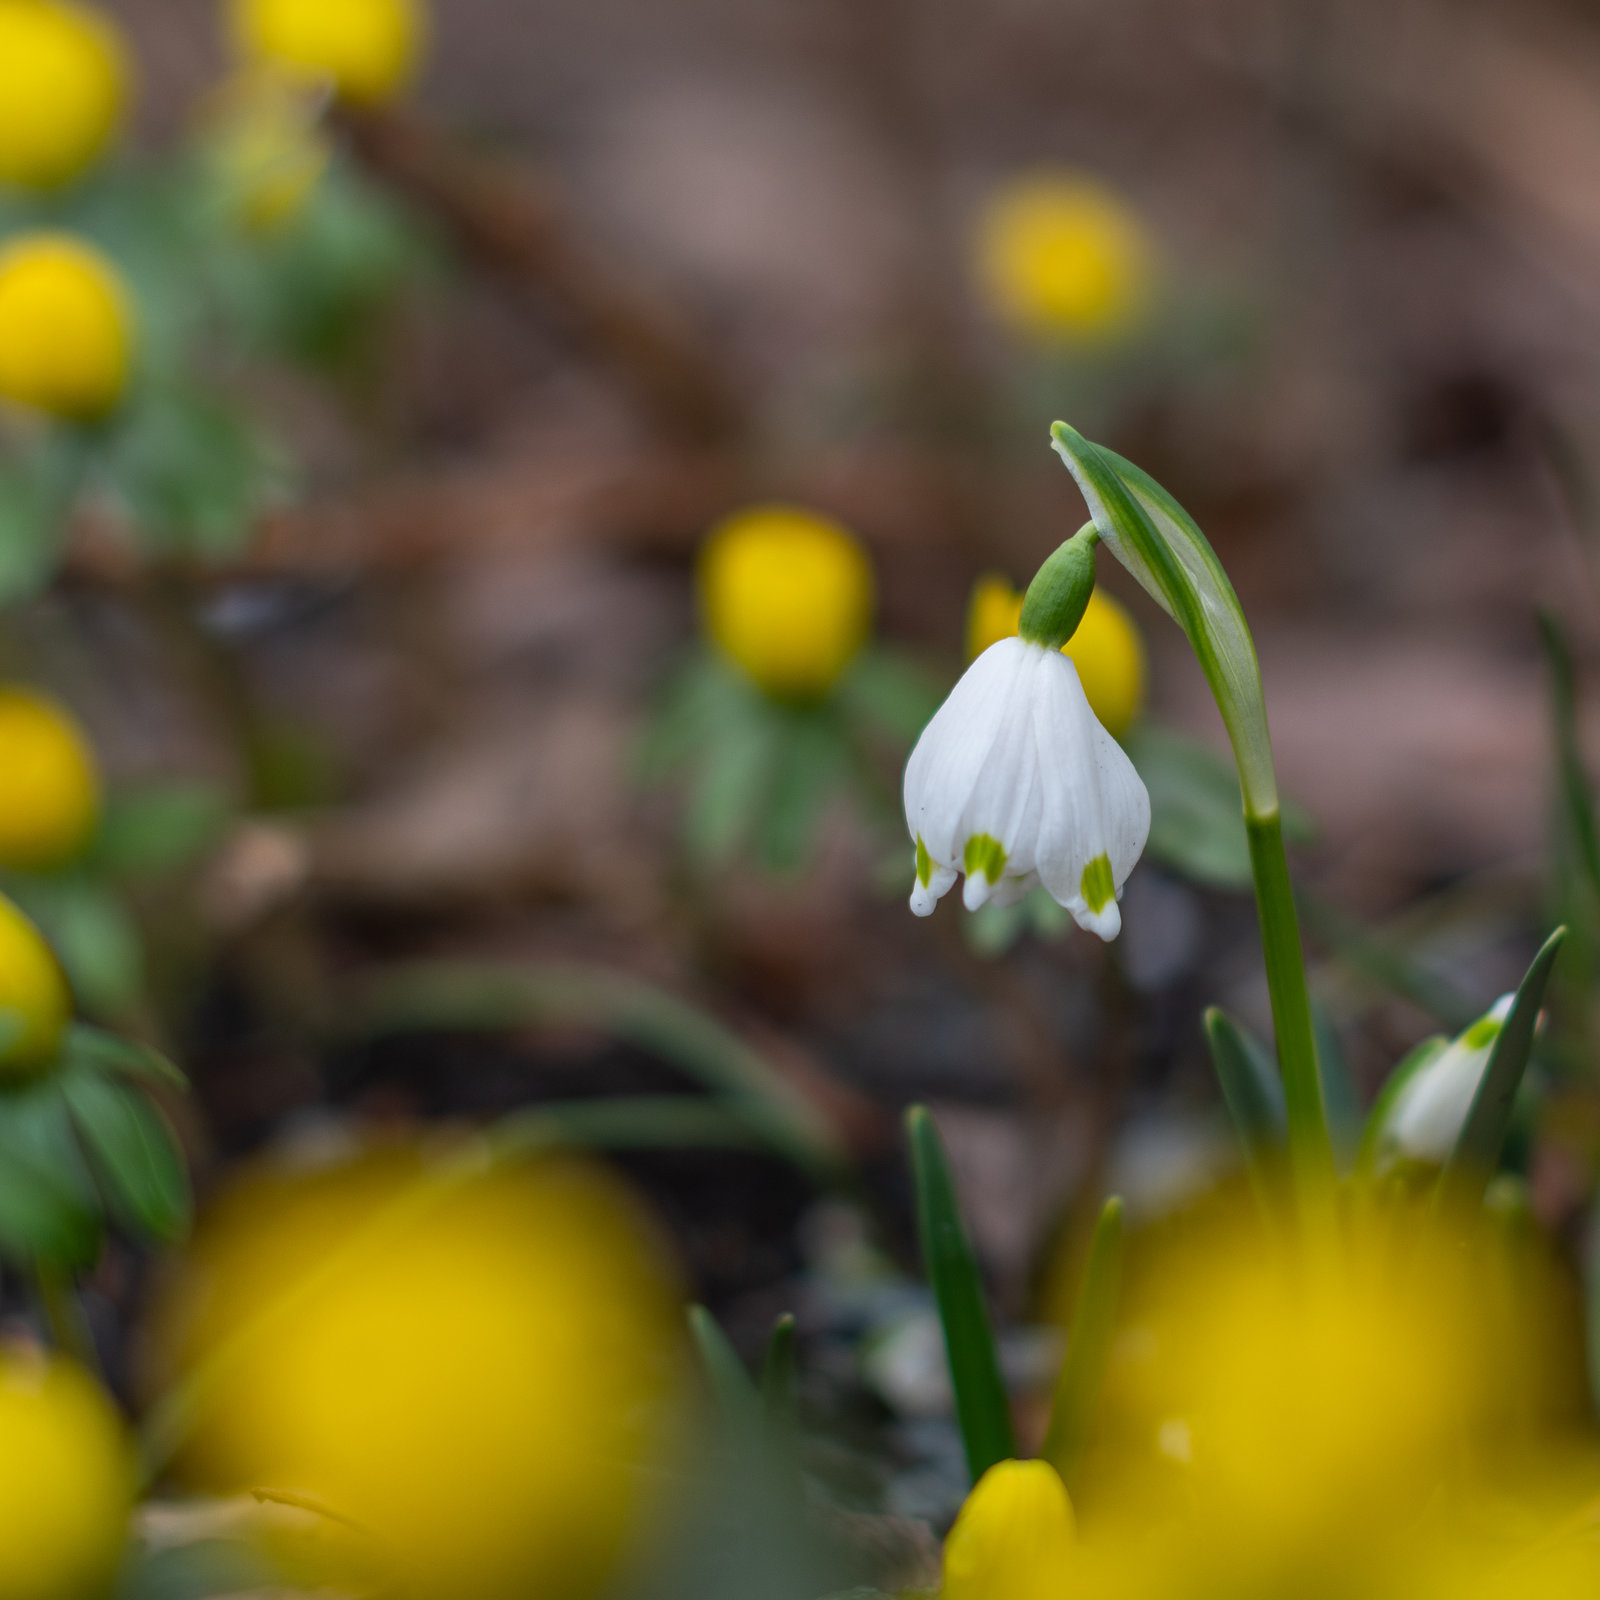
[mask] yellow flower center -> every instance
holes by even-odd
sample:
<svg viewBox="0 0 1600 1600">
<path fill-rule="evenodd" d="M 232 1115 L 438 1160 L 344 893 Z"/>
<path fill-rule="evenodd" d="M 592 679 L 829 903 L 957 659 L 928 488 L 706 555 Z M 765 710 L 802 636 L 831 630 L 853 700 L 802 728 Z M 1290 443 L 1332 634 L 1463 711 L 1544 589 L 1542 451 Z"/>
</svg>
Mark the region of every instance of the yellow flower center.
<svg viewBox="0 0 1600 1600">
<path fill-rule="evenodd" d="M 94 249 L 66 234 L 40 232 L 21 236 L 0 251 L 0 397 L 64 418 L 90 420 L 114 408 L 127 384 L 134 334 L 128 297 L 113 266 Z"/>
<path fill-rule="evenodd" d="M 715 528 L 701 556 L 699 578 L 701 602 L 707 629 L 719 649 L 769 693 L 780 698 L 812 701 L 826 695 L 869 637 L 875 589 L 870 564 L 861 544 L 840 525 L 799 507 L 765 506 L 743 511 Z"/>
<path fill-rule="evenodd" d="M 6 778 L 0 785 L 0 868 L 29 871 L 50 869 L 71 860 L 83 850 L 96 822 L 99 808 L 99 785 L 94 759 L 78 727 L 64 711 L 43 697 L 22 689 L 0 688 L 0 767 Z"/>
<path fill-rule="evenodd" d="M 327 81 L 348 101 L 372 104 L 390 99 L 409 83 L 426 40 L 426 14 L 420 0 L 232 0 L 231 17 L 235 42 L 247 59 Z"/>
<path fill-rule="evenodd" d="M 49 0 L 0 0 L 0 182 L 38 189 L 54 188 L 75 179 L 97 158 L 119 123 L 126 94 L 126 65 L 119 37 L 104 17 L 81 6 Z"/>
</svg>

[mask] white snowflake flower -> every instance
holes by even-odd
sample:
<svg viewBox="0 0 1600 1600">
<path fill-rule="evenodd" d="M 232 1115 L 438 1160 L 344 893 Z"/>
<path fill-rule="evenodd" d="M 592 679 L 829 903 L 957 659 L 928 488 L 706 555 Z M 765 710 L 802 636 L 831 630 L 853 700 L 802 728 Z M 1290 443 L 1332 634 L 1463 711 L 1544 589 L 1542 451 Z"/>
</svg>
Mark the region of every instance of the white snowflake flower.
<svg viewBox="0 0 1600 1600">
<path fill-rule="evenodd" d="M 1389 1119 L 1388 1137 L 1393 1147 L 1410 1160 L 1438 1165 L 1446 1162 L 1464 1126 L 1492 1052 L 1516 996 L 1509 993 L 1501 997 L 1493 1008 L 1429 1061 L 1402 1088 Z"/>
<path fill-rule="evenodd" d="M 903 785 L 907 825 L 915 845 L 917 879 L 910 901 L 913 912 L 927 916 L 963 871 L 967 875 L 962 899 L 970 911 L 990 900 L 1010 904 L 1039 882 L 1085 928 L 1110 941 L 1121 929 L 1118 899 L 1149 835 L 1149 794 L 1127 755 L 1093 715 L 1071 659 L 1050 645 L 1012 636 L 995 643 L 972 664 L 922 734 L 909 760 Z"/>
</svg>

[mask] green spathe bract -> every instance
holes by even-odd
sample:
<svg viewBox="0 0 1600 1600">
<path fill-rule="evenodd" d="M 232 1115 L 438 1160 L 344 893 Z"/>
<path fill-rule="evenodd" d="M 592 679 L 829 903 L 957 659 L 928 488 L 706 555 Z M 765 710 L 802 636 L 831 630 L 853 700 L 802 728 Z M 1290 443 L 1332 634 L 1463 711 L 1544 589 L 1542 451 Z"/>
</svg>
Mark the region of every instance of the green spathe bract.
<svg viewBox="0 0 1600 1600">
<path fill-rule="evenodd" d="M 1115 556 L 1180 626 L 1194 650 L 1226 725 L 1238 769 L 1286 1107 L 1291 1162 L 1303 1211 L 1327 1225 L 1335 1168 L 1323 1100 L 1300 935 L 1287 864 L 1259 665 L 1249 627 L 1230 581 L 1201 530 L 1170 494 L 1141 470 L 1059 422 L 1051 428 L 1052 444 L 1078 483 L 1099 534 Z"/>
</svg>

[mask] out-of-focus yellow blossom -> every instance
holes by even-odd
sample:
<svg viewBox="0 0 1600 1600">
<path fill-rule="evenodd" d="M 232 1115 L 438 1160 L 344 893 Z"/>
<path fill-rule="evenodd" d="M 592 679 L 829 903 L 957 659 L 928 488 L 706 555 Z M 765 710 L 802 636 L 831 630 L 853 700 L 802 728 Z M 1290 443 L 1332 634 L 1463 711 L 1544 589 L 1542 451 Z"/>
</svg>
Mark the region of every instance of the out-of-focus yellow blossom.
<svg viewBox="0 0 1600 1600">
<path fill-rule="evenodd" d="M 597 1169 L 560 1159 L 486 1173 L 396 1149 L 310 1175 L 261 1171 L 226 1196 L 203 1225 L 156 1327 L 166 1377 L 193 1382 L 197 1407 L 179 1470 L 193 1486 L 236 1491 L 259 1486 L 308 1497 L 370 1537 L 373 1558 L 403 1594 L 435 1600 L 510 1600 L 534 1586 L 553 1600 L 590 1594 L 624 1555 L 665 1429 L 680 1326 L 659 1249 L 622 1193 Z"/>
<path fill-rule="evenodd" d="M 0 182 L 36 189 L 56 188 L 79 176 L 101 152 L 119 123 L 126 92 L 126 63 L 119 35 L 101 13 L 59 0 L 0 0 Z"/>
<path fill-rule="evenodd" d="M 860 542 L 842 526 L 808 509 L 770 504 L 739 512 L 714 528 L 700 557 L 699 584 L 702 608 L 708 631 L 719 649 L 770 694 L 783 699 L 814 700 L 825 696 L 868 639 L 875 601 L 871 564 Z"/>
<path fill-rule="evenodd" d="M 99 814 L 100 787 L 96 764 L 82 731 L 69 713 L 49 698 L 23 688 L 0 685 L 0 837 L 0 869 L 30 871 L 45 870 L 65 864 L 84 850 Z"/>
<path fill-rule="evenodd" d="M 68 234 L 37 231 L 17 238 L 0 251 L 0 397 L 65 419 L 92 420 L 110 411 L 122 397 L 128 379 L 134 332 L 129 300 L 117 271 L 101 253 Z"/>
<path fill-rule="evenodd" d="M 1062 649 L 1074 661 L 1085 695 L 1101 724 L 1117 738 L 1132 726 L 1143 706 L 1147 672 L 1145 651 L 1139 629 L 1126 608 L 1097 586 L 1076 632 Z M 1023 598 L 1003 576 L 990 574 L 980 578 L 973 588 L 967 619 L 967 656 L 973 660 L 997 640 L 1017 634 Z"/>
<path fill-rule="evenodd" d="M 1125 1593 L 1155 1600 L 1273 1600 L 1299 1592 L 1327 1600 L 1432 1600 L 1465 1593 L 1517 1597 L 1575 1600 L 1600 1578 L 1600 1542 L 1567 1539 L 1562 1531 L 1600 1486 L 1600 1475 L 1582 1464 L 1573 1423 L 1585 1407 L 1580 1340 L 1559 1284 L 1532 1244 L 1460 1219 L 1447 1225 L 1393 1212 L 1370 1224 L 1355 1220 L 1335 1257 L 1322 1261 L 1275 1246 L 1254 1229 L 1214 1229 L 1192 1217 L 1134 1270 L 1110 1371 L 1097 1444 L 1085 1477 L 1099 1486 L 1099 1522 L 1084 1514 L 1096 1583 L 1073 1590 L 1092 1600 Z M 1526 1562 L 1554 1586 L 1541 1591 L 1511 1576 Z"/>
<path fill-rule="evenodd" d="M 37 929 L 10 900 L 0 894 L 0 1083 L 28 1077 L 48 1068 L 55 1059 L 71 1013 L 71 996 L 58 962 Z"/>
<path fill-rule="evenodd" d="M 944 1545 L 942 1597 L 946 1600 L 1057 1600 L 1072 1592 L 1070 1578 L 1075 1542 L 1073 1511 L 1067 1492 L 1054 1468 L 1045 1462 L 1009 1460 L 990 1467 L 970 1493 Z"/>
<path fill-rule="evenodd" d="M 236 76 L 215 95 L 206 110 L 204 129 L 208 153 L 224 196 L 246 231 L 268 233 L 285 226 L 298 216 L 325 173 L 331 160 L 331 145 L 321 129 L 319 108 L 302 83 L 277 71 L 247 70 Z"/>
<path fill-rule="evenodd" d="M 1110 341 L 1131 331 L 1148 312 L 1155 281 L 1155 251 L 1141 219 L 1116 192 L 1088 175 L 1066 171 L 1044 171 L 1013 179 L 991 198 L 981 218 L 977 242 L 977 266 L 982 286 L 994 310 L 1022 331 L 1045 338 L 1085 343 Z"/>
<path fill-rule="evenodd" d="M 230 13 L 235 43 L 249 61 L 330 83 L 340 96 L 355 103 L 376 104 L 392 98 L 410 82 L 426 42 L 427 15 L 421 0 L 231 0 Z"/>
<path fill-rule="evenodd" d="M 74 1363 L 29 1348 L 0 1352 L 0 1484 L 0 1600 L 95 1600 L 109 1591 L 125 1542 L 134 1489 L 134 1459 L 119 1415 L 95 1383 Z"/>
</svg>

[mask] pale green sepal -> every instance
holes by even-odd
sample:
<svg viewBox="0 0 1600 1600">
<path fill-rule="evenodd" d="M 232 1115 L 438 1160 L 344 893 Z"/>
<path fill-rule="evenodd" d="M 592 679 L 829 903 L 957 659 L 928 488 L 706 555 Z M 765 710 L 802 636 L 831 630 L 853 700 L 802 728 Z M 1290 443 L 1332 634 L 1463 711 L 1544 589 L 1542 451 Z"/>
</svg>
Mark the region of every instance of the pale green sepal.
<svg viewBox="0 0 1600 1600">
<path fill-rule="evenodd" d="M 1041 565 L 1027 589 L 1019 621 L 1019 634 L 1024 641 L 1057 651 L 1070 640 L 1077 629 L 1092 596 L 1095 583 L 1094 547 L 1101 537 L 1092 521 L 1059 547 Z"/>
<path fill-rule="evenodd" d="M 1088 441 L 1066 424 L 1057 422 L 1051 429 L 1052 444 L 1078 483 L 1101 536 L 1117 558 L 1184 630 L 1206 675 L 1233 744 L 1247 811 L 1258 816 L 1270 816 L 1278 802 L 1258 660 L 1246 620 L 1230 581 L 1200 529 L 1172 496 L 1140 469 L 1111 452 Z"/>
</svg>

